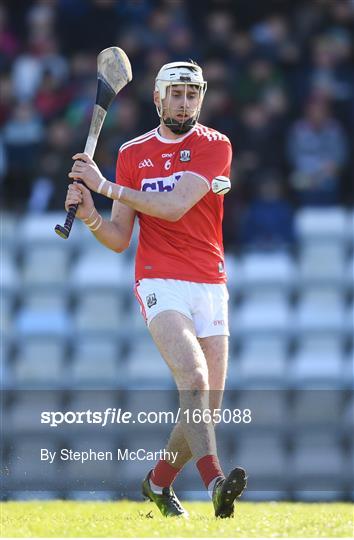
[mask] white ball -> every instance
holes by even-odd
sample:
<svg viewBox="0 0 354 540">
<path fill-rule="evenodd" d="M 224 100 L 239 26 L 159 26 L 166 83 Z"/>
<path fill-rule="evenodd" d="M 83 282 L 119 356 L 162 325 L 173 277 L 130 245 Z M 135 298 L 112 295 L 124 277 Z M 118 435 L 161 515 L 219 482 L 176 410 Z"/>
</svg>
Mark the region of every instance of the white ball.
<svg viewBox="0 0 354 540">
<path fill-rule="evenodd" d="M 231 183 L 229 178 L 224 176 L 220 176 L 216 177 L 212 180 L 211 185 L 212 191 L 216 194 L 220 195 L 224 195 L 228 193 L 230 191 L 231 187 Z"/>
</svg>

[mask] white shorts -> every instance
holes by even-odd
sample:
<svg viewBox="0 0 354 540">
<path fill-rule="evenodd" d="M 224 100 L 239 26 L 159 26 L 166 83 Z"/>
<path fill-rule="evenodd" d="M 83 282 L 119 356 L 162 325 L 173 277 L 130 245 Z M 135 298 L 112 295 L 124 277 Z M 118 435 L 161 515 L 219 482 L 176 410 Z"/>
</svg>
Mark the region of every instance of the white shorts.
<svg viewBox="0 0 354 540">
<path fill-rule="evenodd" d="M 193 321 L 197 337 L 205 337 L 217 335 L 229 335 L 228 320 L 228 303 L 229 295 L 225 284 L 207 284 L 171 279 L 148 278 L 140 280 L 136 283 L 134 291 L 140 305 L 140 310 L 148 327 L 153 319 L 157 314 L 167 310 L 178 311 Z"/>
</svg>

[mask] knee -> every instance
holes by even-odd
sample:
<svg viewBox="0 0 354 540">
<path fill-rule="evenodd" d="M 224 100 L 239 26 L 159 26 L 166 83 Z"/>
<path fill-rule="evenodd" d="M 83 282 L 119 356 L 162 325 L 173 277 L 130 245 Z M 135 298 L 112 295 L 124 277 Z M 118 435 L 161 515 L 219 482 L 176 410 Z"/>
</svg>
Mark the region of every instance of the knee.
<svg viewBox="0 0 354 540">
<path fill-rule="evenodd" d="M 187 373 L 186 373 L 188 389 L 193 390 L 208 390 L 209 386 L 208 385 L 208 374 L 206 370 L 201 368 L 195 368 Z"/>
</svg>

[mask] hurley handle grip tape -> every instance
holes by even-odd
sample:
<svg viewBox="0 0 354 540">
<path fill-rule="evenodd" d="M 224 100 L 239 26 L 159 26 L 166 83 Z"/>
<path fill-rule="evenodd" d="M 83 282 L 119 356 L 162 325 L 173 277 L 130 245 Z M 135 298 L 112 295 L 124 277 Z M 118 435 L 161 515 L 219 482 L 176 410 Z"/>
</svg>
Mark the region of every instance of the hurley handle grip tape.
<svg viewBox="0 0 354 540">
<path fill-rule="evenodd" d="M 59 224 L 56 225 L 54 230 L 61 238 L 66 239 L 69 237 L 76 214 L 79 204 L 74 204 L 76 205 L 70 205 L 65 221 L 64 225 L 63 226 Z M 82 184 L 84 183 L 80 180 L 76 180 L 76 183 L 80 183 Z"/>
</svg>

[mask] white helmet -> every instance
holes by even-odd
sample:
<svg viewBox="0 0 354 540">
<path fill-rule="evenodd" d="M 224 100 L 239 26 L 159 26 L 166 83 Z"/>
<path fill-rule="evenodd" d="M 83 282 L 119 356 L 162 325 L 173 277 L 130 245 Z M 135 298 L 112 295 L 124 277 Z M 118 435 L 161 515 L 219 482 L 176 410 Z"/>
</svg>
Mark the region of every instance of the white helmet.
<svg viewBox="0 0 354 540">
<path fill-rule="evenodd" d="M 155 81 L 155 89 L 159 94 L 159 106 L 156 107 L 158 114 L 166 126 L 170 128 L 175 133 L 184 133 L 191 129 L 198 120 L 202 103 L 207 87 L 207 83 L 203 78 L 202 70 L 200 66 L 193 62 L 172 62 L 162 66 L 157 75 Z M 162 102 L 166 97 L 168 87 L 174 85 L 189 85 L 198 86 L 200 90 L 200 94 L 198 106 L 193 117 L 181 123 L 171 118 L 164 119 L 162 116 Z"/>
</svg>

